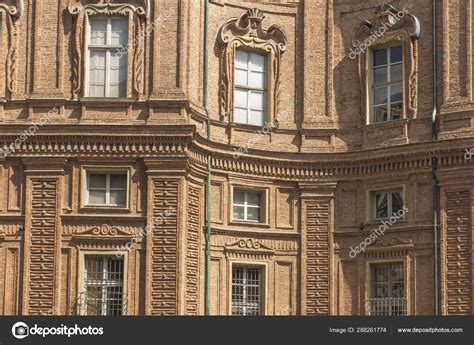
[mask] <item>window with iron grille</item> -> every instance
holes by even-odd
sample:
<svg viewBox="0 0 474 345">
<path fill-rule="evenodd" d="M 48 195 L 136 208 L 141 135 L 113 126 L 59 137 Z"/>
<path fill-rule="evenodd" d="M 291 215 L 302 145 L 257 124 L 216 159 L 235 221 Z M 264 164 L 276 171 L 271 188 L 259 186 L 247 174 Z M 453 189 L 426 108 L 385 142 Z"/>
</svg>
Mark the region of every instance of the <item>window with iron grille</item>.
<svg viewBox="0 0 474 345">
<path fill-rule="evenodd" d="M 392 120 L 397 120 L 401 119 L 403 111 L 403 75 L 402 71 L 403 65 L 403 51 L 401 45 L 378 49 L 373 51 L 373 83 L 372 87 L 373 97 L 373 113 L 372 122 L 380 122 Z"/>
<path fill-rule="evenodd" d="M 240 315 L 249 316 L 260 315 L 262 306 L 261 300 L 262 288 L 262 277 L 261 268 L 241 266 L 233 266 L 232 271 L 232 315 Z"/>
<path fill-rule="evenodd" d="M 84 282 L 83 292 L 80 298 L 80 313 L 83 315 L 99 315 L 106 316 L 123 315 L 125 310 L 124 282 L 124 259 L 111 256 L 97 255 L 85 255 Z"/>
<path fill-rule="evenodd" d="M 396 262 L 392 263 L 371 264 L 371 297 L 369 300 L 369 309 L 370 315 L 388 315 L 399 316 L 406 315 L 405 281 L 404 272 L 404 266 L 403 262 Z"/>
<path fill-rule="evenodd" d="M 259 54 L 242 50 L 237 50 L 235 60 L 234 116 L 234 122 L 239 123 L 263 126 L 264 122 L 265 114 L 266 84 L 265 78 L 266 68 L 266 60 L 264 55 Z"/>
<path fill-rule="evenodd" d="M 117 54 L 117 52 L 122 50 L 128 43 L 128 17 L 90 17 L 88 49 L 89 51 L 88 97 L 125 97 L 127 90 L 127 56 L 123 54 Z"/>
</svg>

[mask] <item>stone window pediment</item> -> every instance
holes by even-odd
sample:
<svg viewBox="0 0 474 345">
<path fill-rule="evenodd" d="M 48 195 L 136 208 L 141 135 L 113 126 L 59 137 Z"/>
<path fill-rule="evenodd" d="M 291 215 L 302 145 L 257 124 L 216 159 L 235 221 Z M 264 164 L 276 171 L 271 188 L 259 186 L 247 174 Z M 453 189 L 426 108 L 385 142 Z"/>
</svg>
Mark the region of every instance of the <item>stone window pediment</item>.
<svg viewBox="0 0 474 345">
<path fill-rule="evenodd" d="M 233 112 L 234 104 L 234 68 L 236 53 L 237 49 L 252 51 L 266 56 L 266 82 L 267 92 L 265 112 L 265 120 L 269 122 L 276 117 L 279 111 L 280 91 L 280 79 L 282 56 L 287 49 L 288 41 L 285 32 L 278 25 L 273 25 L 266 29 L 261 25 L 265 17 L 261 10 L 254 8 L 246 11 L 238 18 L 232 18 L 226 21 L 220 28 L 217 39 L 221 52 L 220 61 L 219 100 L 220 104 L 219 108 L 221 121 L 234 122 Z"/>
</svg>

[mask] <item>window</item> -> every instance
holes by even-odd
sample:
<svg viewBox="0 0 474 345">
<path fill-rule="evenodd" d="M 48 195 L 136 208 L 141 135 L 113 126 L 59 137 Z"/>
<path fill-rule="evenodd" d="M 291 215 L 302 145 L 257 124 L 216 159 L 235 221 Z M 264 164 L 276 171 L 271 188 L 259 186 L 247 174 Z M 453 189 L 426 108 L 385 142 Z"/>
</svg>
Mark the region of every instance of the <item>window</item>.
<svg viewBox="0 0 474 345">
<path fill-rule="evenodd" d="M 397 213 L 403 209 L 403 202 L 402 191 L 381 191 L 379 192 L 372 192 L 373 219 L 381 219 L 388 218 Z"/>
<path fill-rule="evenodd" d="M 80 297 L 79 303 L 81 315 L 99 315 L 106 316 L 123 315 L 125 310 L 126 300 L 123 292 L 124 286 L 124 260 L 113 256 L 97 255 L 84 255 L 84 274 L 83 291 Z"/>
<path fill-rule="evenodd" d="M 265 101 L 266 97 L 265 80 L 265 56 L 255 53 L 238 50 L 236 52 L 235 67 L 234 112 L 234 122 L 239 123 L 263 126 L 265 115 Z"/>
<path fill-rule="evenodd" d="M 128 177 L 127 173 L 122 172 L 112 173 L 88 172 L 87 175 L 87 183 L 88 205 L 99 206 L 109 206 L 126 207 L 127 203 L 127 197 Z"/>
<path fill-rule="evenodd" d="M 253 316 L 261 314 L 261 304 L 262 280 L 261 269 L 254 267 L 234 266 L 232 269 L 232 315 L 236 315 Z"/>
<path fill-rule="evenodd" d="M 381 49 L 373 50 L 373 74 L 372 78 L 373 82 L 372 88 L 373 96 L 373 122 L 380 122 L 392 120 L 397 120 L 401 119 L 403 111 L 403 75 L 402 70 L 403 66 L 402 51 L 402 45 Z"/>
<path fill-rule="evenodd" d="M 399 316 L 406 315 L 405 285 L 404 278 L 404 267 L 403 262 L 392 263 L 371 264 L 371 297 L 369 300 L 369 311 L 370 315 L 384 315 Z"/>
<path fill-rule="evenodd" d="M 262 192 L 247 191 L 241 190 L 234 190 L 233 197 L 233 219 L 236 220 L 259 222 L 263 222 L 263 211 L 262 213 L 263 197 L 264 193 Z"/>
<path fill-rule="evenodd" d="M 118 54 L 116 53 L 126 46 L 128 41 L 128 18 L 119 18 L 111 17 L 107 18 L 99 17 L 90 17 L 90 32 L 88 45 L 89 55 L 89 66 L 88 97 L 125 97 L 127 92 L 127 58 L 126 54 Z"/>
</svg>

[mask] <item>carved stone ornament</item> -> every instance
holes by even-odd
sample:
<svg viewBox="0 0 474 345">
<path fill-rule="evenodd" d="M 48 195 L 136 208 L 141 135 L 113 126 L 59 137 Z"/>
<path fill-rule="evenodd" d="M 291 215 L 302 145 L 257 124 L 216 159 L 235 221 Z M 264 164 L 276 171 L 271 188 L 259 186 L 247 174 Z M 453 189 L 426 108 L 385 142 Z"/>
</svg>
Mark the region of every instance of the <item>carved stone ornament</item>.
<svg viewBox="0 0 474 345">
<path fill-rule="evenodd" d="M 411 239 L 407 241 L 403 241 L 397 238 L 393 237 L 391 238 L 381 238 L 374 242 L 369 245 L 368 248 L 376 248 L 387 247 L 400 246 L 411 247 L 413 246 L 413 242 Z"/>
<path fill-rule="evenodd" d="M 132 33 L 133 40 L 124 49 L 124 54 L 132 57 L 133 65 L 133 89 L 139 96 L 143 95 L 144 90 L 144 46 L 146 19 L 150 13 L 150 5 L 148 0 L 143 0 L 146 10 L 142 7 L 129 4 L 119 4 L 111 3 L 110 0 L 105 0 L 105 2 L 84 5 L 77 3 L 68 7 L 68 11 L 74 18 L 73 68 L 73 79 L 72 91 L 74 98 L 78 98 L 84 88 L 83 82 L 85 73 L 84 66 L 84 56 L 86 53 L 85 31 L 86 33 L 86 18 L 99 15 L 106 16 L 129 16 L 133 23 L 129 28 Z"/>
<path fill-rule="evenodd" d="M 72 236 L 76 239 L 85 238 L 83 239 L 88 239 L 92 237 L 96 239 L 105 238 L 118 238 L 116 239 L 130 238 L 134 234 L 107 224 L 102 224 L 104 225 L 94 227 L 81 232 L 76 233 Z"/>
<path fill-rule="evenodd" d="M 267 80 L 267 89 L 269 112 L 273 118 L 279 112 L 280 73 L 282 54 L 286 51 L 288 42 L 285 32 L 278 25 L 273 25 L 266 29 L 262 28 L 262 22 L 265 18 L 264 14 L 261 10 L 254 8 L 246 11 L 238 18 L 232 18 L 226 21 L 221 27 L 218 34 L 218 43 L 221 48 L 220 89 L 220 110 L 221 120 L 226 120 L 232 123 L 233 101 L 234 70 L 235 52 L 237 48 L 246 48 L 267 55 L 267 70 L 269 77 Z"/>
<path fill-rule="evenodd" d="M 405 86 L 404 101 L 405 109 L 410 112 L 415 118 L 418 106 L 417 95 L 418 97 L 418 68 L 419 50 L 418 41 L 421 34 L 421 27 L 419 19 L 408 11 L 406 8 L 401 8 L 394 4 L 390 3 L 385 3 L 378 6 L 376 10 L 374 19 L 367 19 L 362 22 L 354 29 L 352 41 L 352 48 L 349 57 L 354 58 L 358 55 L 359 59 L 359 70 L 361 93 L 361 110 L 363 115 L 367 113 L 366 105 L 368 103 L 366 99 L 367 75 L 367 54 L 369 54 L 369 47 L 374 47 L 392 42 L 402 44 L 404 61 L 403 78 Z M 407 111 L 404 111 L 405 118 Z"/>
<path fill-rule="evenodd" d="M 20 21 L 23 15 L 24 9 L 24 0 L 16 0 L 16 6 L 8 6 L 0 2 L 0 16 L 5 15 L 7 19 L 6 21 L 9 38 L 8 53 L 6 63 L 7 84 L 7 88 L 13 95 L 16 91 L 17 87 L 16 76 L 17 78 L 18 51 L 18 46 Z"/>
<path fill-rule="evenodd" d="M 236 251 L 247 250 L 257 251 L 268 252 L 273 252 L 272 248 L 269 247 L 260 242 L 260 241 L 252 239 L 248 238 L 250 239 L 240 239 L 234 242 L 229 243 L 225 247 L 227 251 L 233 251 L 238 250 Z"/>
</svg>

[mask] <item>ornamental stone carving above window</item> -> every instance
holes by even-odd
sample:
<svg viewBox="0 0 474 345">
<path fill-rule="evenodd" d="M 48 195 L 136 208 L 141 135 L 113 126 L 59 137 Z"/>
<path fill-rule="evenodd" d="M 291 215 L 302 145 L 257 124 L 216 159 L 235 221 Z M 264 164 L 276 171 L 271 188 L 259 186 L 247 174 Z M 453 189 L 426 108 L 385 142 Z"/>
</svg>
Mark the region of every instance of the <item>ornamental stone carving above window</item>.
<svg viewBox="0 0 474 345">
<path fill-rule="evenodd" d="M 375 50 L 395 46 L 402 46 L 402 86 L 403 107 L 400 118 L 416 117 L 418 106 L 418 78 L 419 40 L 421 32 L 421 27 L 419 19 L 407 10 L 391 3 L 385 3 L 378 6 L 375 12 L 375 18 L 367 19 L 362 22 L 354 29 L 352 41 L 352 48 L 349 56 L 352 60 L 358 58 L 359 66 L 360 87 L 361 97 L 361 114 L 368 119 L 367 123 L 371 123 L 372 105 L 373 60 L 372 56 Z"/>
<path fill-rule="evenodd" d="M 2 49 L 1 46 L 2 41 L 0 41 L 0 55 L 1 61 L 6 61 L 5 71 L 6 75 L 6 88 L 12 95 L 16 92 L 17 86 L 17 75 L 18 53 L 18 46 L 20 21 L 23 15 L 24 9 L 24 0 L 16 0 L 16 6 L 10 6 L 0 3 L 0 23 L 3 27 L 2 23 L 5 19 L 5 26 L 8 34 L 7 49 Z M 0 97 L 4 96 L 5 85 L 0 84 Z M 2 81 L 4 80 L 3 75 L 0 74 Z M 0 31 L 2 31 L 2 27 L 0 27 Z M 6 52 L 6 56 L 2 54 Z"/>
<path fill-rule="evenodd" d="M 263 74 L 265 79 L 261 92 L 264 92 L 264 104 L 259 111 L 263 112 L 264 120 L 269 122 L 276 117 L 279 111 L 280 93 L 280 76 L 282 60 L 282 55 L 286 51 L 288 42 L 285 32 L 278 25 L 272 25 L 267 29 L 263 28 L 262 23 L 265 17 L 261 10 L 254 8 L 246 11 L 238 18 L 232 18 L 226 21 L 221 27 L 218 34 L 218 44 L 221 50 L 221 61 L 219 87 L 220 92 L 219 97 L 219 108 L 221 120 L 229 122 L 235 122 L 234 105 L 235 69 L 236 51 L 245 51 L 259 54 L 265 56 L 265 70 Z"/>
<path fill-rule="evenodd" d="M 127 76 L 125 97 L 131 97 L 135 94 L 139 98 L 144 94 L 144 44 L 146 19 L 150 14 L 150 5 L 148 0 L 143 0 L 143 7 L 125 3 L 111 3 L 110 0 L 106 0 L 96 4 L 88 4 L 84 5 L 77 3 L 68 7 L 68 11 L 74 18 L 73 68 L 72 87 L 72 92 L 74 99 L 84 96 L 89 96 L 87 83 L 88 75 L 87 67 L 88 28 L 92 17 L 123 17 L 128 18 L 128 36 L 127 42 L 122 49 L 117 49 L 116 53 L 120 58 L 125 57 L 127 62 L 127 67 L 126 76 Z"/>
</svg>

